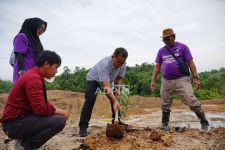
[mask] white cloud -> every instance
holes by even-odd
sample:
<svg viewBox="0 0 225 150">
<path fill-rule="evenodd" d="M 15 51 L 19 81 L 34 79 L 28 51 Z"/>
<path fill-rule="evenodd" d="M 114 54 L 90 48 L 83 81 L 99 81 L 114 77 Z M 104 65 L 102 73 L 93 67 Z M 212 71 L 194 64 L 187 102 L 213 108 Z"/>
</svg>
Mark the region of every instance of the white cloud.
<svg viewBox="0 0 225 150">
<path fill-rule="evenodd" d="M 225 62 L 223 54 L 225 49 L 225 42 L 223 42 L 225 30 L 224 26 L 225 10 L 225 1 L 219 0 L 181 0 L 173 0 L 169 1 L 161 0 L 156 1 L 152 0 L 113 0 L 109 1 L 101 0 L 79 0 L 75 1 L 71 0 L 45 0 L 41 1 L 35 0 L 31 1 L 27 0 L 11 0 L 7 1 L 0 1 L 0 18 L 1 22 L 0 27 L 0 66 L 1 70 L 0 74 L 0 78 L 7 79 L 12 79 L 12 70 L 8 63 L 9 54 L 12 47 L 12 42 L 14 37 L 18 32 L 25 18 L 32 17 L 39 17 L 48 22 L 48 30 L 40 37 L 43 45 L 47 49 L 54 50 L 60 54 L 63 60 L 62 66 L 68 66 L 73 70 L 75 66 L 86 67 L 90 67 L 103 57 L 112 54 L 115 48 L 121 46 L 125 47 L 129 52 L 128 65 L 139 64 L 145 62 L 154 62 L 158 49 L 163 46 L 160 38 L 161 30 L 166 27 L 173 27 L 177 35 L 177 40 L 186 44 L 190 47 L 198 70 L 202 71 L 212 69 L 217 69 L 225 66 Z M 60 70 L 61 73 L 63 67 Z"/>
</svg>

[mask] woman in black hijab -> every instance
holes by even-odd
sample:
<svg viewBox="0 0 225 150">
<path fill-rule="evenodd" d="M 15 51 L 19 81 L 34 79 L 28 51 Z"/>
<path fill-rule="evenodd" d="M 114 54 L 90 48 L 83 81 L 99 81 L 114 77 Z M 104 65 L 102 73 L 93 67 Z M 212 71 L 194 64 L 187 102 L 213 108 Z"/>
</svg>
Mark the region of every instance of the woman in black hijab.
<svg viewBox="0 0 225 150">
<path fill-rule="evenodd" d="M 34 50 L 35 48 L 36 56 L 42 51 L 43 51 L 43 47 L 40 41 L 39 37 L 44 31 L 45 33 L 45 31 L 47 27 L 47 22 L 46 22 L 39 18 L 30 18 L 25 20 L 19 33 L 24 33 L 27 37 L 29 40 L 31 44 L 31 48 L 32 46 Z"/>
<path fill-rule="evenodd" d="M 15 83 L 19 77 L 21 75 L 27 71 L 35 66 L 36 66 L 36 59 L 38 55 L 42 50 L 43 52 L 43 47 L 39 38 L 40 35 L 45 32 L 48 23 L 39 18 L 29 18 L 24 21 L 21 29 L 14 39 L 14 43 L 13 44 L 14 46 L 15 60 L 13 64 L 14 71 L 13 74 L 13 82 Z"/>
</svg>

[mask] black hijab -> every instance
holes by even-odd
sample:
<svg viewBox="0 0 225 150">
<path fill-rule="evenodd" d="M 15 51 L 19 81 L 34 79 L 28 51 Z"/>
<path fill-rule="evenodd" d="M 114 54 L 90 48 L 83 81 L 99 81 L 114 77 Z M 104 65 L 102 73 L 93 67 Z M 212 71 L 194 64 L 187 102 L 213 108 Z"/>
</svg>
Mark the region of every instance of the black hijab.
<svg viewBox="0 0 225 150">
<path fill-rule="evenodd" d="M 42 50 L 43 52 L 43 47 L 39 38 L 39 36 L 37 36 L 37 31 L 38 27 L 40 27 L 43 23 L 47 29 L 47 22 L 46 22 L 39 18 L 29 18 L 27 19 L 23 22 L 22 27 L 19 33 L 24 33 L 27 37 L 30 43 L 32 48 L 35 50 L 36 56 L 38 56 L 38 55 Z"/>
</svg>

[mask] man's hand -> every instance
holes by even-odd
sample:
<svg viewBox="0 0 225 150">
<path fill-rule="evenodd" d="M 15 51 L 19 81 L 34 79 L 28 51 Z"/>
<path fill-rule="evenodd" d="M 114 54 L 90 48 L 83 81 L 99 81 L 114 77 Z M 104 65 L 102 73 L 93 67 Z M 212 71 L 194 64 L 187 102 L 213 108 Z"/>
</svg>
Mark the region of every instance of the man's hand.
<svg viewBox="0 0 225 150">
<path fill-rule="evenodd" d="M 192 73 L 193 79 L 192 81 L 194 86 L 197 90 L 200 89 L 200 81 L 198 76 L 197 71 L 195 64 L 193 60 L 191 60 L 187 62 Z"/>
<path fill-rule="evenodd" d="M 65 117 L 67 119 L 68 119 L 70 115 L 69 111 L 57 108 L 56 109 L 55 114 L 57 115 L 61 115 Z"/>
<path fill-rule="evenodd" d="M 18 72 L 20 77 L 22 75 L 26 72 L 25 70 L 21 70 Z"/>
<path fill-rule="evenodd" d="M 114 100 L 113 106 L 114 110 L 119 110 L 121 107 L 120 103 L 119 103 L 117 99 L 115 102 Z"/>
<path fill-rule="evenodd" d="M 153 80 L 150 84 L 150 90 L 153 92 L 155 89 L 156 84 Z"/>
<path fill-rule="evenodd" d="M 161 69 L 161 64 L 157 63 L 156 64 L 154 67 L 153 73 L 150 85 L 150 90 L 153 92 L 155 90 L 156 84 L 155 82 L 159 73 Z"/>
<path fill-rule="evenodd" d="M 193 78 L 193 82 L 194 86 L 197 90 L 200 89 L 200 80 L 196 78 Z"/>
<path fill-rule="evenodd" d="M 121 92 L 120 89 L 117 89 L 116 92 L 114 92 L 115 97 L 118 98 L 121 96 Z"/>
</svg>

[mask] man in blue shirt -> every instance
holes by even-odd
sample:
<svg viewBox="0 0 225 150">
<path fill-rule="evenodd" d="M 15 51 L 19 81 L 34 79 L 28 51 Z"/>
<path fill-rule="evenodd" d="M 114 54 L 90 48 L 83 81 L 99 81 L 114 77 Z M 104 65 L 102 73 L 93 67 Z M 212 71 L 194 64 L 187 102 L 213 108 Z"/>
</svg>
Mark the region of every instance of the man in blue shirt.
<svg viewBox="0 0 225 150">
<path fill-rule="evenodd" d="M 126 63 L 125 63 L 128 56 L 128 52 L 123 48 L 122 47 L 115 49 L 115 50 L 112 56 L 110 56 L 106 57 L 99 61 L 96 65 L 92 67 L 87 75 L 86 81 L 86 85 L 85 100 L 81 113 L 79 125 L 80 129 L 79 134 L 82 138 L 83 137 L 87 136 L 87 130 L 91 116 L 92 111 L 96 100 L 97 92 L 98 88 L 103 88 L 106 93 L 106 95 L 109 99 L 111 103 L 112 112 L 112 116 L 114 119 L 115 114 L 115 110 L 119 110 L 120 109 L 120 105 L 116 97 L 120 95 L 120 90 L 125 73 L 126 69 Z M 113 81 L 117 87 L 115 95 L 114 94 L 112 88 L 111 89 Z"/>
</svg>

